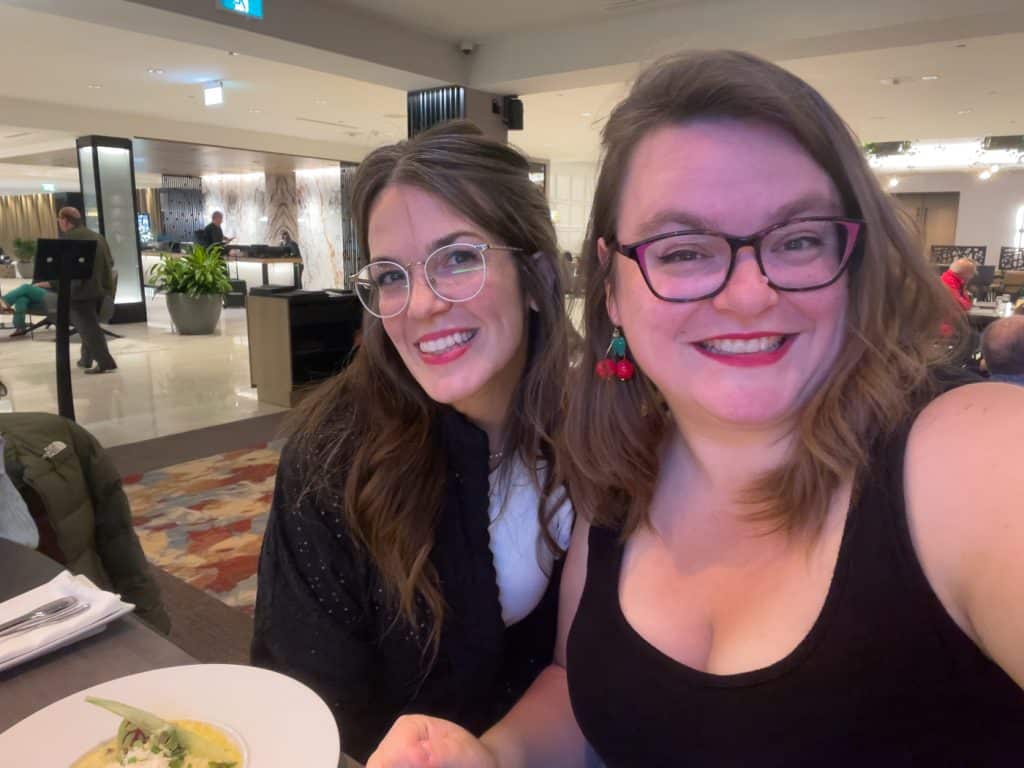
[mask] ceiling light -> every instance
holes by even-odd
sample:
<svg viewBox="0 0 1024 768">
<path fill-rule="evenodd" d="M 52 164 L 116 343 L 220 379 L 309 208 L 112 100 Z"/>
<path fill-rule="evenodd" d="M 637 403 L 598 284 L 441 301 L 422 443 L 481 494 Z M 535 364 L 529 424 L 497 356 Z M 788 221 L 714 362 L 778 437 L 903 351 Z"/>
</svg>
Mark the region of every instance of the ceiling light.
<svg viewBox="0 0 1024 768">
<path fill-rule="evenodd" d="M 898 178 L 891 178 L 888 183 L 889 188 L 894 188 L 898 186 L 900 182 Z"/>
<path fill-rule="evenodd" d="M 582 112 L 581 115 L 583 117 L 591 117 L 592 115 L 592 113 L 588 111 L 584 112 Z"/>
<path fill-rule="evenodd" d="M 991 174 L 995 174 L 996 173 L 1000 170 L 1000 166 L 996 165 L 992 165 L 989 170 Z"/>
<path fill-rule="evenodd" d="M 92 83 L 87 86 L 90 89 L 101 89 L 102 85 L 94 83 Z"/>
<path fill-rule="evenodd" d="M 228 55 L 231 56 L 237 56 L 240 54 L 236 51 L 228 51 Z"/>
<path fill-rule="evenodd" d="M 327 100 L 322 98 L 315 99 L 315 103 L 319 105 L 325 105 L 329 102 Z"/>
<path fill-rule="evenodd" d="M 262 112 L 263 111 L 257 108 L 252 108 L 248 110 L 250 111 L 249 112 L 254 114 L 258 114 Z"/>
<path fill-rule="evenodd" d="M 222 81 L 213 81 L 204 85 L 204 103 L 206 107 L 221 105 L 224 100 L 223 85 Z"/>
<path fill-rule="evenodd" d="M 971 113 L 973 111 L 970 109 L 961 109 L 955 113 L 959 116 L 963 116 Z"/>
<path fill-rule="evenodd" d="M 42 188 L 44 192 L 56 192 L 56 185 L 52 183 L 43 183 Z"/>
<path fill-rule="evenodd" d="M 978 176 L 978 178 L 984 181 L 990 179 L 992 175 L 991 171 L 986 170 L 981 172 Z"/>
<path fill-rule="evenodd" d="M 147 70 L 149 74 L 157 75 L 161 75 L 165 74 L 165 70 L 161 68 L 150 68 Z"/>
<path fill-rule="evenodd" d="M 932 74 L 933 75 L 925 75 L 921 77 L 921 80 L 926 81 L 935 81 L 940 79 L 940 76 Z"/>
</svg>

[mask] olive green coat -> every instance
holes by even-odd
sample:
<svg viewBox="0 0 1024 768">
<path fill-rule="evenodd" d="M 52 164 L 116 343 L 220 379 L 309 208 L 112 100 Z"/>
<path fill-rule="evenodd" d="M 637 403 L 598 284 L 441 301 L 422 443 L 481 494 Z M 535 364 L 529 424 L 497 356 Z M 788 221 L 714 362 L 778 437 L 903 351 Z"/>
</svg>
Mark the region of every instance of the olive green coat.
<svg viewBox="0 0 1024 768">
<path fill-rule="evenodd" d="M 149 572 L 149 566 L 132 526 L 130 505 L 122 487 L 119 473 L 97 440 L 77 424 L 56 415 L 39 413 L 0 413 L 0 430 L 6 441 L 4 459 L 8 473 L 18 490 L 31 501 L 40 500 L 43 513 L 53 531 L 69 572 L 84 575 L 103 588 L 111 588 L 136 606 L 136 614 L 166 634 L 170 626 L 157 586 Z"/>
<path fill-rule="evenodd" d="M 72 281 L 71 300 L 76 301 L 101 299 L 105 296 L 112 296 L 114 292 L 113 263 L 111 252 L 108 244 L 103 236 L 83 226 L 79 226 L 70 230 L 63 235 L 64 239 L 79 240 L 95 240 L 97 244 L 93 271 L 90 279 Z"/>
</svg>

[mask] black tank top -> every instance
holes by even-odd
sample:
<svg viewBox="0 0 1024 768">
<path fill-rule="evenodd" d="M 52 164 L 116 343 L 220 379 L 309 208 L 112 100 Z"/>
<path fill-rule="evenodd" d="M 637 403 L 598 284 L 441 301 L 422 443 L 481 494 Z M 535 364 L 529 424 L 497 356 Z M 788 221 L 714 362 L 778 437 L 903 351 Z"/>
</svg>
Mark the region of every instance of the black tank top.
<svg viewBox="0 0 1024 768">
<path fill-rule="evenodd" d="M 877 447 L 859 499 L 849 510 L 833 577 L 822 611 L 809 633 L 789 655 L 766 668 L 727 676 L 704 673 L 673 660 L 650 645 L 630 626 L 621 610 L 618 589 L 623 550 L 617 530 L 591 528 L 585 587 L 568 640 L 567 676 L 573 710 L 582 731 L 608 768 L 631 766 L 790 766 L 1024 766 L 1024 692 L 965 635 L 944 609 L 922 571 L 911 542 L 905 511 L 902 476 L 905 432 Z"/>
</svg>

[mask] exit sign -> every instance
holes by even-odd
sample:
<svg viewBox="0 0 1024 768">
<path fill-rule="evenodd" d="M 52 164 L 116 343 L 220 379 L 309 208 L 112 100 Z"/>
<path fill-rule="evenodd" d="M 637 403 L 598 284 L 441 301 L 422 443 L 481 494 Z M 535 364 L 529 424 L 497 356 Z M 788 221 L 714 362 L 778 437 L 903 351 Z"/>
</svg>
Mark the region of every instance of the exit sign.
<svg viewBox="0 0 1024 768">
<path fill-rule="evenodd" d="M 219 0 L 218 5 L 221 9 L 233 12 L 250 18 L 263 19 L 263 0 Z"/>
</svg>

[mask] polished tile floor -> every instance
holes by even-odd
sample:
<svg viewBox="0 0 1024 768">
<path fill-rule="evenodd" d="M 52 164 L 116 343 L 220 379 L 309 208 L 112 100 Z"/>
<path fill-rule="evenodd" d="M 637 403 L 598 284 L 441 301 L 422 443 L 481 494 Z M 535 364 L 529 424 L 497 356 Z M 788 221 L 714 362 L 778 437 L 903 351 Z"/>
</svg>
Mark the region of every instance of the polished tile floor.
<svg viewBox="0 0 1024 768">
<path fill-rule="evenodd" d="M 172 333 L 164 299 L 160 296 L 147 300 L 148 323 L 107 326 L 125 338 L 110 341 L 110 349 L 117 362 L 119 370 L 99 376 L 88 376 L 74 365 L 80 348 L 76 342 L 71 345 L 73 394 L 77 420 L 108 447 L 225 423 L 282 410 L 278 407 L 257 402 L 256 390 L 250 386 L 245 309 L 224 309 L 217 332 L 210 336 L 182 336 Z M 9 408 L 19 412 L 32 411 L 57 412 L 54 331 L 9 340 L 10 330 L 0 330 L 0 377 L 9 389 Z"/>
</svg>

